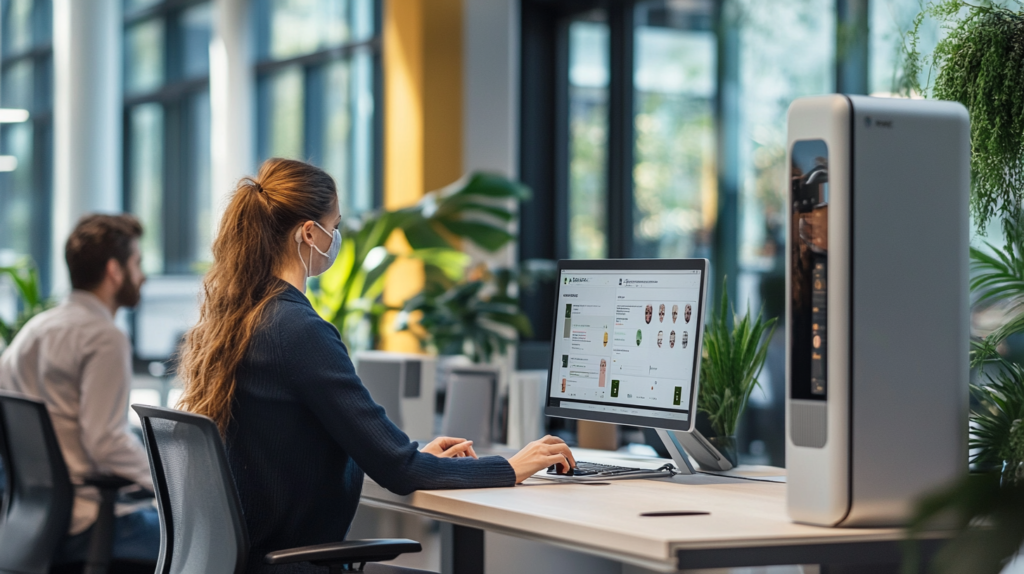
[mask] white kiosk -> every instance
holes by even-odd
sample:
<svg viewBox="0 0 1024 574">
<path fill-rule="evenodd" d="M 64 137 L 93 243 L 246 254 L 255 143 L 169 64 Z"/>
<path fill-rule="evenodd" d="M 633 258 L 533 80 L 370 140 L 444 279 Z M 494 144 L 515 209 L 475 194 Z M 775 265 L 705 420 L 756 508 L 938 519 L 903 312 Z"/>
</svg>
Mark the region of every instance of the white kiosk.
<svg viewBox="0 0 1024 574">
<path fill-rule="evenodd" d="M 786 451 L 788 512 L 793 521 L 830 526 L 878 526 L 905 523 L 917 497 L 967 473 L 969 322 L 968 275 L 970 126 L 967 111 L 958 103 L 832 95 L 798 99 L 790 106 L 788 118 L 788 162 L 790 174 L 787 262 L 787 368 Z"/>
</svg>

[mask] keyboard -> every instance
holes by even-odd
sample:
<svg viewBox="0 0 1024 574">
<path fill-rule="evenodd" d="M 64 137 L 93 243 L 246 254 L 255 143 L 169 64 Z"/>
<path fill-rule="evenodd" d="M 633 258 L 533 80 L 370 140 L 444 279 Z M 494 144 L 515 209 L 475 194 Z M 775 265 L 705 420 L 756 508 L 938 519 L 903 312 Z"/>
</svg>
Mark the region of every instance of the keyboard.
<svg viewBox="0 0 1024 574">
<path fill-rule="evenodd" d="M 565 478 L 595 480 L 603 480 L 635 478 L 667 477 L 673 475 L 664 467 L 657 469 L 644 469 L 602 464 L 577 460 L 577 466 L 563 474 L 558 472 L 555 466 L 548 467 L 546 475 L 551 478 Z"/>
</svg>

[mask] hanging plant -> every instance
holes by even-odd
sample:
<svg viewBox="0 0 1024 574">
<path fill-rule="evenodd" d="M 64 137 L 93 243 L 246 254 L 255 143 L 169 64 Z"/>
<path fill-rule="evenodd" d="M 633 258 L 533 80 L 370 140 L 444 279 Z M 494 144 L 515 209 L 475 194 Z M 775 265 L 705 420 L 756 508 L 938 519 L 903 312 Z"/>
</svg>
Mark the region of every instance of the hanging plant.
<svg viewBox="0 0 1024 574">
<path fill-rule="evenodd" d="M 972 182 L 971 211 L 980 230 L 998 213 L 1005 219 L 1018 219 L 1024 197 L 1024 12 L 1020 3 L 1015 1 L 1016 10 L 981 0 L 978 5 L 958 0 L 944 0 L 928 4 L 917 16 L 904 42 L 904 74 L 896 87 L 903 95 L 919 94 L 929 98 L 957 101 L 965 106 L 970 114 L 972 151 L 971 158 Z M 938 42 L 931 56 L 923 56 L 918 49 L 920 27 L 927 16 L 937 20 L 948 34 Z"/>
</svg>

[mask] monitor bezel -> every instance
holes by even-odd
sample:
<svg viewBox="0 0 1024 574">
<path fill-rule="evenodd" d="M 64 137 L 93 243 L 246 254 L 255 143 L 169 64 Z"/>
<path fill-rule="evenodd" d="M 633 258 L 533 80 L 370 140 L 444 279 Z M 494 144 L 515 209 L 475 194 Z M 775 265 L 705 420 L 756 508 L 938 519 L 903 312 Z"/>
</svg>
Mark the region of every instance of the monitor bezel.
<svg viewBox="0 0 1024 574">
<path fill-rule="evenodd" d="M 708 279 L 710 264 L 708 259 L 695 258 L 691 259 L 613 259 L 591 260 L 559 260 L 556 277 L 558 282 L 552 313 L 553 321 L 551 337 L 551 360 L 548 365 L 548 383 L 545 396 L 545 416 L 612 423 L 642 427 L 691 432 L 695 426 L 697 399 L 699 392 L 700 368 L 703 340 Z M 698 301 L 693 382 L 691 387 L 689 407 L 685 421 L 652 417 L 606 413 L 576 409 L 550 406 L 552 385 L 556 377 L 553 369 L 559 321 L 559 299 L 563 285 L 562 278 L 563 271 L 668 271 L 699 270 L 702 277 Z"/>
</svg>

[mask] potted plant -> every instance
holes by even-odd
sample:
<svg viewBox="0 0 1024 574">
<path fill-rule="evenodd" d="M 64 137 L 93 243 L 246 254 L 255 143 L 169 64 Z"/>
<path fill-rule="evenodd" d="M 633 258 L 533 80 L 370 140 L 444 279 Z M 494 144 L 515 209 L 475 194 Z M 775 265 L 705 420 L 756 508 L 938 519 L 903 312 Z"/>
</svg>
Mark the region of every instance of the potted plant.
<svg viewBox="0 0 1024 574">
<path fill-rule="evenodd" d="M 440 283 L 461 280 L 471 259 L 457 248 L 462 241 L 468 241 L 488 251 L 495 251 L 515 238 L 505 227 L 515 218 L 514 203 L 529 198 L 529 191 L 525 186 L 496 174 L 474 173 L 449 187 L 426 194 L 416 205 L 396 210 L 375 210 L 358 219 L 345 221 L 341 227 L 342 244 L 336 264 L 311 284 L 308 296 L 318 313 L 337 327 L 349 344 L 359 348 L 371 348 L 379 336 L 383 314 L 390 309 L 382 302 L 386 272 L 397 259 L 405 257 L 421 261 L 425 267 L 427 287 L 433 289 Z M 404 254 L 390 252 L 385 245 L 395 232 L 403 235 L 411 248 Z"/>
<path fill-rule="evenodd" d="M 764 319 L 761 311 L 753 318 L 749 308 L 741 317 L 730 306 L 727 290 L 723 288 L 721 303 L 717 313 L 709 318 L 705 328 L 701 365 L 698 410 L 706 414 L 716 436 L 707 438 L 735 467 L 738 463 L 736 436 L 737 424 L 754 388 L 760 385 L 758 378 L 767 357 L 768 345 L 775 330 L 777 318 Z"/>
<path fill-rule="evenodd" d="M 1024 12 L 1018 2 L 1016 10 L 985 1 L 973 4 L 958 0 L 943 0 L 925 5 L 904 41 L 904 74 L 897 86 L 902 93 L 958 101 L 968 109 L 971 121 L 971 212 L 980 231 L 996 216 L 1001 218 L 1005 245 L 971 249 L 973 307 L 979 317 L 987 317 L 992 324 L 985 334 L 972 334 L 971 364 L 976 382 L 971 387 L 972 400 L 970 442 L 973 474 L 922 501 L 909 531 L 910 538 L 940 517 L 951 522 L 957 534 L 938 554 L 927 571 L 997 573 L 1019 550 L 1024 539 L 1024 482 L 1021 475 L 1024 445 L 1024 366 L 1002 355 L 1012 337 L 1024 330 L 1024 231 L 1021 221 L 1024 195 Z M 918 31 L 926 18 L 936 19 L 948 32 L 929 56 L 918 52 Z M 919 572 L 921 565 L 916 552 L 907 551 L 904 572 Z"/>
<path fill-rule="evenodd" d="M 542 277 L 554 278 L 553 266 L 545 261 L 529 261 L 514 269 L 501 268 L 491 271 L 484 265 L 477 265 L 464 280 L 432 285 L 407 302 L 399 316 L 397 324 L 399 330 L 408 330 L 418 337 L 423 348 L 444 356 L 465 355 L 474 363 L 489 362 L 495 353 L 503 354 L 517 336 L 532 336 L 532 329 L 529 319 L 521 310 L 517 291 L 530 288 Z"/>
<path fill-rule="evenodd" d="M 7 276 L 13 284 L 19 301 L 17 314 L 13 321 L 7 322 L 0 318 L 0 352 L 8 346 L 20 330 L 32 317 L 53 306 L 53 302 L 42 295 L 38 270 L 31 258 L 26 257 L 17 261 L 14 265 L 0 267 L 0 278 Z"/>
</svg>

